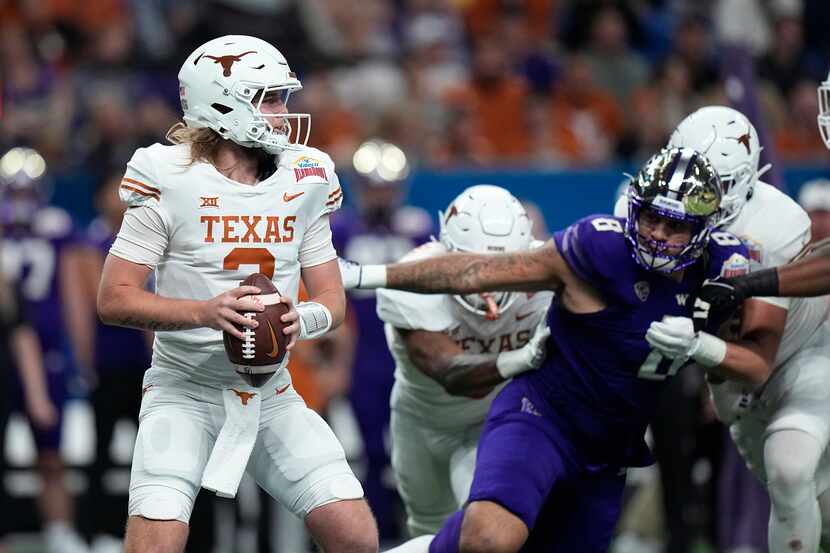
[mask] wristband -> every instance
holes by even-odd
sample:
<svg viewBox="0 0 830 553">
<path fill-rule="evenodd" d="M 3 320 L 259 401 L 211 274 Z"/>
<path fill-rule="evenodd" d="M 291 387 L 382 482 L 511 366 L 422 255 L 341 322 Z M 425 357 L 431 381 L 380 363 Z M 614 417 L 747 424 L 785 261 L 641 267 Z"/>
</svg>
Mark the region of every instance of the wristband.
<svg viewBox="0 0 830 553">
<path fill-rule="evenodd" d="M 777 268 L 769 268 L 763 270 L 751 273 L 731 280 L 731 284 L 741 291 L 745 297 L 774 297 L 779 296 L 779 280 Z"/>
<path fill-rule="evenodd" d="M 330 329 L 332 322 L 331 313 L 327 307 L 317 302 L 303 302 L 298 304 L 295 307 L 299 317 L 300 331 L 298 337 L 299 340 L 312 339 L 320 337 Z"/>
<path fill-rule="evenodd" d="M 706 368 L 718 367 L 726 357 L 727 349 L 727 345 L 725 341 L 705 332 L 702 331 L 698 333 L 698 337 L 693 347 L 689 353 L 689 356 L 702 366 Z"/>
<path fill-rule="evenodd" d="M 386 287 L 387 279 L 387 270 L 386 265 L 362 265 L 359 281 L 357 287 L 359 289 L 369 289 L 382 288 Z"/>
</svg>

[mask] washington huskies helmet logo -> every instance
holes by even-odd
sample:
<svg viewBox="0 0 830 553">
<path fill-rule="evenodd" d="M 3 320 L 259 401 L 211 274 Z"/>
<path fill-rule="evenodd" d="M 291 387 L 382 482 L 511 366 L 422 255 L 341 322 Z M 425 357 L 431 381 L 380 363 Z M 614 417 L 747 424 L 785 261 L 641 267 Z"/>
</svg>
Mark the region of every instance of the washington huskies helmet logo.
<svg viewBox="0 0 830 553">
<path fill-rule="evenodd" d="M 650 284 L 646 281 L 639 281 L 634 284 L 634 289 L 635 293 L 640 301 L 643 302 L 647 300 L 650 293 Z"/>
<path fill-rule="evenodd" d="M 221 65 L 223 69 L 223 76 L 227 77 L 231 76 L 231 69 L 234 63 L 240 61 L 243 56 L 253 53 L 257 51 L 247 51 L 237 55 L 227 55 L 218 57 L 206 54 L 202 54 L 195 60 L 194 65 L 198 63 L 201 58 L 204 57 L 212 60 L 216 63 Z"/>
</svg>

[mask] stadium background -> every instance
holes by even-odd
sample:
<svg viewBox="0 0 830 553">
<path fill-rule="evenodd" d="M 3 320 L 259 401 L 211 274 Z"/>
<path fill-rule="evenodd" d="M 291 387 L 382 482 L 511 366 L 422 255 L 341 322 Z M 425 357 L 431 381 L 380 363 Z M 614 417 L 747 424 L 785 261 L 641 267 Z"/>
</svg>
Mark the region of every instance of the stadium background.
<svg viewBox="0 0 830 553">
<path fill-rule="evenodd" d="M 346 188 L 346 207 L 333 225 L 340 253 L 363 262 L 389 262 L 438 231 L 437 214 L 463 187 L 484 182 L 503 186 L 538 209 L 537 237 L 592 212 L 609 211 L 624 174 L 664 144 L 673 126 L 702 104 L 731 104 L 749 115 L 761 133 L 765 160 L 775 164 L 765 178 L 796 196 L 805 182 L 830 176 L 830 158 L 816 130 L 816 86 L 830 67 L 830 6 L 825 0 L 361 0 L 355 3 L 338 0 L 0 0 L 0 145 L 35 147 L 47 160 L 51 202 L 68 210 L 81 233 L 96 216 L 95 193 L 137 148 L 161 140 L 179 113 L 176 74 L 183 58 L 200 43 L 223 34 L 251 34 L 270 41 L 284 53 L 305 87 L 291 99 L 290 110 L 312 113 L 311 144 L 331 153 Z M 369 293 L 352 294 L 348 330 L 331 343 L 313 344 L 296 370 L 307 376 L 309 401 L 323 412 L 344 442 L 358 474 L 362 476 L 386 545 L 402 539 L 401 511 L 386 462 L 388 401 L 393 369 Z M 680 529 L 670 537 L 703 550 L 725 550 L 752 539 L 738 536 L 741 524 L 763 532 L 764 515 L 751 515 L 750 498 L 723 499 L 722 472 L 729 454 L 722 431 L 681 402 L 670 407 L 667 418 L 693 419 L 694 454 Z M 119 534 L 119 522 L 97 523 L 122 508 L 134 426 L 126 420 L 117 425 L 106 487 L 118 509 L 91 503 L 85 498 L 95 439 L 83 370 L 67 374 L 73 386 L 62 446 L 76 503 L 78 528 L 92 541 L 100 533 Z M 300 551 L 307 547 L 297 527 L 248 485 L 236 505 L 202 495 L 193 522 L 191 551 Z M 13 551 L 39 551 L 34 450 L 22 419 L 12 416 L 4 453 L 8 466 L 3 481 L 13 501 L 3 516 L 13 532 Z M 652 470 L 633 478 L 632 503 L 618 551 L 657 551 L 666 538 Z M 368 140 L 393 144 L 406 154 L 407 164 L 387 167 L 382 155 L 356 165 L 354 154 Z M 830 211 L 830 183 L 820 198 L 812 208 Z"/>
</svg>

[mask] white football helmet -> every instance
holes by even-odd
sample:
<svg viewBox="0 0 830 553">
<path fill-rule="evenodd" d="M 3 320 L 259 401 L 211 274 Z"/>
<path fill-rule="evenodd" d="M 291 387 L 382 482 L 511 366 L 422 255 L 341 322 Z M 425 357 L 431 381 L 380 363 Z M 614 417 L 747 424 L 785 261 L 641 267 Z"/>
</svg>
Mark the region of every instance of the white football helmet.
<svg viewBox="0 0 830 553">
<path fill-rule="evenodd" d="M 530 249 L 533 238 L 531 232 L 532 223 L 521 203 L 505 189 L 491 185 L 477 185 L 468 188 L 452 201 L 445 212 L 439 211 L 440 229 L 439 239 L 448 250 L 473 253 L 503 253 Z M 483 294 L 458 295 L 454 297 L 464 308 L 489 319 L 497 318 L 499 312 L 508 308 L 516 298 L 513 292 L 492 292 Z"/>
<path fill-rule="evenodd" d="M 211 128 L 223 137 L 245 147 L 259 147 L 274 155 L 286 150 L 297 150 L 305 146 L 309 138 L 311 121 L 309 114 L 293 113 L 270 114 L 261 112 L 260 107 L 267 94 L 279 93 L 283 104 L 287 104 L 290 94 L 302 88 L 301 83 L 290 69 L 284 56 L 272 45 L 258 38 L 240 35 L 228 35 L 211 40 L 199 47 L 186 60 L 179 71 L 180 95 L 185 124 L 192 128 Z"/>
<path fill-rule="evenodd" d="M 819 111 L 817 120 L 821 136 L 827 148 L 830 149 L 830 74 L 828 74 L 828 78 L 819 85 L 818 90 Z"/>
<path fill-rule="evenodd" d="M 756 130 L 747 118 L 737 110 L 724 106 L 707 106 L 692 113 L 681 122 L 672 134 L 668 146 L 673 147 L 684 147 L 691 148 L 705 155 L 719 174 L 722 188 L 722 208 L 724 216 L 720 223 L 721 227 L 727 225 L 737 217 L 746 202 L 752 195 L 755 183 L 770 166 L 766 166 L 759 172 L 758 167 L 761 148 Z"/>
</svg>

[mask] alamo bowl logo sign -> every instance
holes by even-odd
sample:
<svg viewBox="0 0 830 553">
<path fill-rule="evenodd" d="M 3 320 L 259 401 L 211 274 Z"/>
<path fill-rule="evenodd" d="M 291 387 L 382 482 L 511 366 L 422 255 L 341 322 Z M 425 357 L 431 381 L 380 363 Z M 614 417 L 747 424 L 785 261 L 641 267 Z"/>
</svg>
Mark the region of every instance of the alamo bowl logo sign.
<svg viewBox="0 0 830 553">
<path fill-rule="evenodd" d="M 317 177 L 325 181 L 328 181 L 325 169 L 320 164 L 319 160 L 310 157 L 304 156 L 297 159 L 294 163 L 294 172 L 296 183 L 306 178 L 313 177 Z"/>
<path fill-rule="evenodd" d="M 749 272 L 749 260 L 744 256 L 735 252 L 722 264 L 721 277 L 729 278 L 744 275 Z"/>
</svg>

